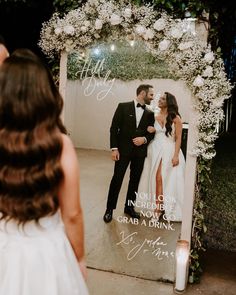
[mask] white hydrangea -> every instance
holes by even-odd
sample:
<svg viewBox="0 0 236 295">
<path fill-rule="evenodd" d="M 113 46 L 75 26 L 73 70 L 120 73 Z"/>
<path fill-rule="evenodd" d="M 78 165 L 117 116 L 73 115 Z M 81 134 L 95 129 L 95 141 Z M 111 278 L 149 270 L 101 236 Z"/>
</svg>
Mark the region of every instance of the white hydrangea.
<svg viewBox="0 0 236 295">
<path fill-rule="evenodd" d="M 117 25 L 121 23 L 122 22 L 122 18 L 118 15 L 116 14 L 112 14 L 110 18 L 110 21 L 111 25 Z"/>
<path fill-rule="evenodd" d="M 164 19 L 163 18 L 159 18 L 154 24 L 153 26 L 155 30 L 160 31 L 164 30 L 164 29 L 166 25 L 166 23 Z"/>
<path fill-rule="evenodd" d="M 63 30 L 65 34 L 67 34 L 73 36 L 75 32 L 75 28 L 71 25 L 67 25 L 65 26 L 64 26 Z"/>
<path fill-rule="evenodd" d="M 56 27 L 54 31 L 56 35 L 60 35 L 62 32 L 62 31 L 61 27 L 57 27 L 57 29 Z"/>
<path fill-rule="evenodd" d="M 182 37 L 183 33 L 184 32 L 177 27 L 173 27 L 170 32 L 170 34 L 173 38 L 178 39 L 180 39 Z"/>
<path fill-rule="evenodd" d="M 132 15 L 132 10 L 129 8 L 125 8 L 124 13 L 124 17 L 126 18 L 130 18 Z"/>
<path fill-rule="evenodd" d="M 146 32 L 146 28 L 145 27 L 141 25 L 137 25 L 135 29 L 136 33 L 139 35 L 144 35 Z"/>
<path fill-rule="evenodd" d="M 154 38 L 154 31 L 151 29 L 147 29 L 145 33 L 144 32 L 144 36 L 143 36 L 145 40 L 150 40 Z"/>
<path fill-rule="evenodd" d="M 214 53 L 213 52 L 209 52 L 205 54 L 204 58 L 203 58 L 205 62 L 209 63 L 209 64 L 213 62 L 215 58 L 214 55 Z"/>
<path fill-rule="evenodd" d="M 97 30 L 101 30 L 103 26 L 103 24 L 102 20 L 98 19 L 96 19 L 95 24 L 95 29 Z"/>
<path fill-rule="evenodd" d="M 204 85 L 204 79 L 199 75 L 194 79 L 193 84 L 193 86 L 200 87 Z"/>
<path fill-rule="evenodd" d="M 203 71 L 202 76 L 205 77 L 212 77 L 213 75 L 213 68 L 211 66 L 207 66 L 205 70 Z"/>
<path fill-rule="evenodd" d="M 159 43 L 158 48 L 160 51 L 164 51 L 167 50 L 168 46 L 169 48 L 170 42 L 170 41 L 166 39 L 163 40 Z"/>
</svg>

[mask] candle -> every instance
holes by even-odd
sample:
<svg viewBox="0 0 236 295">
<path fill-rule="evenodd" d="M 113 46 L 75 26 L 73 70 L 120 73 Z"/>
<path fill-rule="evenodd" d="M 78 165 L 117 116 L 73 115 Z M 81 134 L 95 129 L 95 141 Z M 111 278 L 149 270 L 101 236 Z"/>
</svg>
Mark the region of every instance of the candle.
<svg viewBox="0 0 236 295">
<path fill-rule="evenodd" d="M 176 254 L 176 274 L 175 287 L 175 291 L 180 292 L 184 291 L 186 286 L 186 280 L 188 271 L 187 266 L 188 268 L 189 254 L 189 244 L 188 242 L 183 240 L 179 240 L 177 243 Z"/>
<path fill-rule="evenodd" d="M 175 289 L 179 291 L 183 291 L 185 288 L 186 281 L 187 265 L 187 260 L 185 259 L 179 258 L 181 259 L 177 259 L 176 270 L 176 278 Z"/>
</svg>

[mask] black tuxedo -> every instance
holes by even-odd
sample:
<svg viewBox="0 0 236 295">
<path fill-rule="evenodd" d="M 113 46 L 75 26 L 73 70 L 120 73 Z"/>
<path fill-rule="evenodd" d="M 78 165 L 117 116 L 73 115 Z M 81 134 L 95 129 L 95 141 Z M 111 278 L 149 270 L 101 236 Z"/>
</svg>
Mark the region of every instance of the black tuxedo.
<svg viewBox="0 0 236 295">
<path fill-rule="evenodd" d="M 149 143 L 154 137 L 154 133 L 151 134 L 147 132 L 147 126 L 154 126 L 154 114 L 151 110 L 144 109 L 143 114 L 139 123 L 138 127 L 136 127 L 136 118 L 134 101 L 124 103 L 120 103 L 117 108 L 113 117 L 110 129 L 110 148 L 118 148 L 120 155 L 119 161 L 116 161 L 114 171 L 109 190 L 107 204 L 107 209 L 115 209 L 125 173 L 129 164 L 130 164 L 130 177 L 125 206 L 130 206 L 128 201 L 130 200 L 134 201 L 136 197 L 135 192 L 137 192 L 139 182 L 143 168 L 144 161 L 147 154 L 147 147 Z M 134 145 L 132 139 L 136 137 L 146 137 L 147 143 L 140 146 Z"/>
</svg>

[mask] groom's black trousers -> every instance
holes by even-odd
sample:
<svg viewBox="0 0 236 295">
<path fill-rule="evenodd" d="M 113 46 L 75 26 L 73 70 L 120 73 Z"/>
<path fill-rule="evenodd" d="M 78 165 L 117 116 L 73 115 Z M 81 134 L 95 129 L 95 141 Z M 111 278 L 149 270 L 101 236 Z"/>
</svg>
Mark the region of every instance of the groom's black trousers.
<svg viewBox="0 0 236 295">
<path fill-rule="evenodd" d="M 110 184 L 107 203 L 107 209 L 115 209 L 116 207 L 119 194 L 121 188 L 125 173 L 129 164 L 130 164 L 130 175 L 127 194 L 126 199 L 125 206 L 129 206 L 130 205 L 128 201 L 130 200 L 134 201 L 136 200 L 136 196 L 135 192 L 137 192 L 139 183 L 143 168 L 145 157 L 138 157 L 135 155 L 128 156 L 120 155 L 120 160 L 115 162 L 114 173 Z"/>
</svg>

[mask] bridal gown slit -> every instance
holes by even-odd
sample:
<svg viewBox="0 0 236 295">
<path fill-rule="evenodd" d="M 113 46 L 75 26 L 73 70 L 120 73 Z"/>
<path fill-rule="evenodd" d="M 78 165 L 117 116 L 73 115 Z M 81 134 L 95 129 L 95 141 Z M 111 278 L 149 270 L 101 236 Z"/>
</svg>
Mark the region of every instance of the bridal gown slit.
<svg viewBox="0 0 236 295">
<path fill-rule="evenodd" d="M 175 127 L 172 123 L 172 134 L 167 137 L 165 134 L 166 130 L 166 126 L 162 127 L 156 119 L 154 125 L 156 132 L 154 138 L 148 147 L 148 151 L 140 181 L 136 201 L 136 207 L 144 211 L 155 211 L 156 207 L 156 179 L 158 167 L 161 165 L 161 172 L 163 195 L 160 199 L 163 199 L 163 203 L 165 218 L 170 221 L 182 221 L 182 213 L 184 193 L 184 184 L 185 160 L 181 149 L 179 152 L 179 164 L 173 168 L 172 161 L 175 150 Z"/>
</svg>

